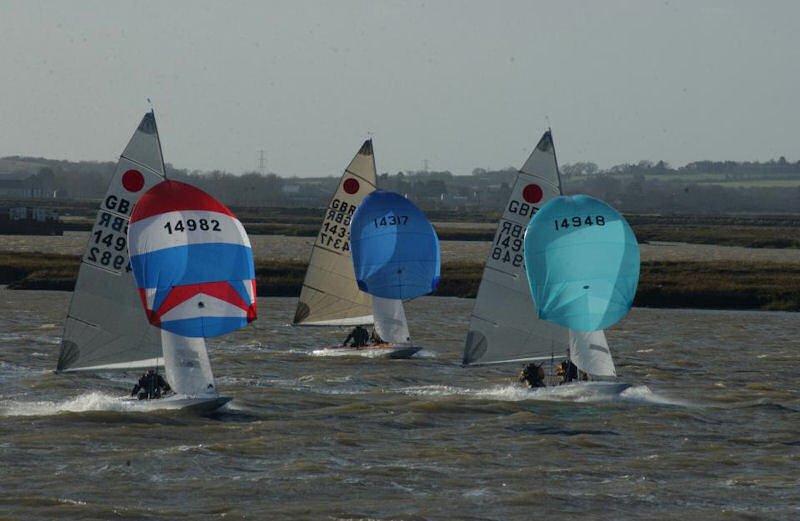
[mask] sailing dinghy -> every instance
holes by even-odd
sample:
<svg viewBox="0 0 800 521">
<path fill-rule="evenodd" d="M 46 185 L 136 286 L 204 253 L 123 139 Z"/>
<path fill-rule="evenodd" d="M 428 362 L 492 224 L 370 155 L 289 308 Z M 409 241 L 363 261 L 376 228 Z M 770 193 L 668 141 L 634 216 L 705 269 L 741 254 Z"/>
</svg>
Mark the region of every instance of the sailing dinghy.
<svg viewBox="0 0 800 521">
<path fill-rule="evenodd" d="M 67 315 L 56 369 L 57 373 L 85 372 L 90 373 L 137 373 L 150 368 L 163 368 L 165 364 L 162 345 L 170 340 L 148 322 L 146 315 L 141 310 L 141 304 L 129 261 L 127 238 L 128 224 L 136 202 L 149 189 L 165 179 L 165 172 L 159 136 L 153 111 L 146 113 L 121 155 L 97 214 L 80 267 Z M 137 401 L 129 405 L 138 410 L 192 408 L 201 411 L 217 408 L 222 402 L 174 396 L 157 400 Z"/>
<path fill-rule="evenodd" d="M 368 195 L 357 208 L 352 218 L 351 229 L 352 262 L 357 286 L 364 292 L 372 295 L 375 329 L 380 345 L 384 343 L 392 346 L 395 351 L 394 357 L 408 357 L 420 350 L 411 339 L 402 301 L 429 293 L 435 289 L 440 275 L 440 257 L 438 237 L 426 216 L 409 200 L 396 193 L 377 190 Z"/>
<path fill-rule="evenodd" d="M 254 261 L 249 239 L 240 221 L 222 204 L 200 189 L 181 182 L 164 180 L 147 191 L 137 203 L 132 214 L 128 234 L 131 265 L 141 301 L 150 324 L 161 330 L 165 371 L 176 397 L 220 406 L 231 399 L 218 394 L 205 344 L 205 338 L 219 336 L 242 328 L 256 318 L 256 295 Z"/>
<path fill-rule="evenodd" d="M 543 363 L 546 375 L 545 381 L 550 387 L 559 384 L 562 379 L 556 375 L 556 363 L 568 358 L 593 380 L 579 383 L 584 386 L 592 386 L 597 394 L 618 394 L 630 385 L 600 378 L 616 377 L 616 370 L 603 331 L 579 332 L 539 319 L 531 297 L 525 266 L 524 249 L 525 231 L 531 219 L 547 201 L 562 194 L 562 187 L 551 133 L 548 129 L 542 137 L 518 174 L 498 225 L 486 263 L 471 316 L 462 362 L 464 366 L 526 362 Z"/>
<path fill-rule="evenodd" d="M 364 198 L 375 190 L 377 180 L 372 141 L 367 139 L 362 145 L 345 170 L 325 213 L 320 231 L 313 246 L 301 292 L 293 321 L 294 326 L 312 326 L 333 327 L 374 325 L 376 332 L 384 342 L 357 348 L 336 345 L 312 351 L 314 355 L 333 356 L 354 356 L 408 358 L 421 348 L 405 345 L 405 339 L 409 337 L 408 328 L 402 303 L 377 299 L 359 289 L 356 283 L 351 258 L 350 233 L 350 222 L 354 212 Z M 395 343 L 389 339 L 404 340 Z"/>
</svg>

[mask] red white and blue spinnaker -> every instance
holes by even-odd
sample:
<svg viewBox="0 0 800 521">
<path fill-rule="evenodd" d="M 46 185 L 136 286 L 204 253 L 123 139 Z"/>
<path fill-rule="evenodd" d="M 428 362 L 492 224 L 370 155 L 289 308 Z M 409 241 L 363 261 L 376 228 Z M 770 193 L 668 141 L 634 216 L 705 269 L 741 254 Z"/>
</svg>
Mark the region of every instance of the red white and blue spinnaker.
<svg viewBox="0 0 800 521">
<path fill-rule="evenodd" d="M 256 293 L 253 255 L 248 237 L 242 225 L 227 207 L 200 189 L 184 183 L 169 180 L 159 183 L 142 195 L 131 216 L 128 234 L 128 243 L 131 267 L 149 320 L 152 324 L 175 334 L 187 337 L 214 337 L 239 329 L 256 318 Z"/>
</svg>

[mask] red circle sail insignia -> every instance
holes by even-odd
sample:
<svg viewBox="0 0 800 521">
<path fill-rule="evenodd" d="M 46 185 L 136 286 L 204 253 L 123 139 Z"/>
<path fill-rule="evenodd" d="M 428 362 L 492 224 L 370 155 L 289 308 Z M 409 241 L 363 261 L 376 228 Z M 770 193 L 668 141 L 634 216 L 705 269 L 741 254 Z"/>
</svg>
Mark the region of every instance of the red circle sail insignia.
<svg viewBox="0 0 800 521">
<path fill-rule="evenodd" d="M 343 188 L 347 194 L 354 194 L 359 191 L 360 186 L 359 182 L 355 179 L 349 178 L 343 183 Z"/>
<path fill-rule="evenodd" d="M 543 192 L 540 186 L 536 184 L 528 184 L 523 190 L 523 197 L 525 201 L 532 204 L 537 203 L 541 200 L 543 196 Z"/>
<path fill-rule="evenodd" d="M 125 189 L 130 192 L 137 192 L 141 190 L 144 185 L 144 179 L 143 175 L 139 171 L 131 169 L 125 172 L 122 177 L 122 184 Z"/>
</svg>

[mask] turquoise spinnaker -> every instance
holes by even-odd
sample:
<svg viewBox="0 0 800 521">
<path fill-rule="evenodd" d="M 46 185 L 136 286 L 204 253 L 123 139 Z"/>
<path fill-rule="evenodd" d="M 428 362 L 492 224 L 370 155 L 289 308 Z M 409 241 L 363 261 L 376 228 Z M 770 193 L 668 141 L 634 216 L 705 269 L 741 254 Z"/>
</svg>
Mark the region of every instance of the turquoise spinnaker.
<svg viewBox="0 0 800 521">
<path fill-rule="evenodd" d="M 358 286 L 362 291 L 388 299 L 409 299 L 429 293 L 435 289 L 440 277 L 440 254 L 438 238 L 431 224 L 422 211 L 406 198 L 394 192 L 376 190 L 363 199 L 352 216 L 350 228 L 350 242 L 353 265 Z"/>
<path fill-rule="evenodd" d="M 574 330 L 587 332 L 608 328 L 624 317 L 632 305 L 638 282 L 640 267 L 640 256 L 637 240 L 630 226 L 618 212 L 606 203 L 590 196 L 576 195 L 553 198 L 540 209 L 528 225 L 524 242 L 525 265 L 533 300 L 540 318 Z"/>
</svg>

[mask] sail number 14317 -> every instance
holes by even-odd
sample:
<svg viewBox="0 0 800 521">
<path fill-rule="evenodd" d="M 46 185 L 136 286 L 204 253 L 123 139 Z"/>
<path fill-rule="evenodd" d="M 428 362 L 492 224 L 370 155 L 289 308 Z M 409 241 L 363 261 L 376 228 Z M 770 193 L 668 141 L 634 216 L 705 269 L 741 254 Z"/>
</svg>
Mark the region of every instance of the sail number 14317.
<svg viewBox="0 0 800 521">
<path fill-rule="evenodd" d="M 408 215 L 390 215 L 379 218 L 372 219 L 375 227 L 405 225 L 408 221 Z"/>
</svg>

